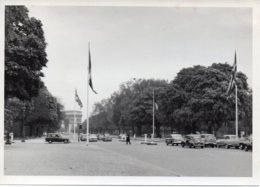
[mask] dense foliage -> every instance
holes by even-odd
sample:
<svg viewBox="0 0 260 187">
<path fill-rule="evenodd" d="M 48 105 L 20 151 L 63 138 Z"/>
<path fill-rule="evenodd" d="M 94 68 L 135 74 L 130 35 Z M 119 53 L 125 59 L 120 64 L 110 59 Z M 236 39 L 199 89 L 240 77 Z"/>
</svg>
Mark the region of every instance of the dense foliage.
<svg viewBox="0 0 260 187">
<path fill-rule="evenodd" d="M 37 96 L 39 90 L 43 83 L 40 78 L 44 75 L 41 71 L 44 66 L 46 66 L 47 60 L 45 49 L 46 45 L 41 21 L 34 18 L 29 18 L 27 8 L 23 6 L 6 6 L 5 9 L 5 99 L 10 98 L 16 97 L 21 100 L 30 100 L 32 97 Z"/>
<path fill-rule="evenodd" d="M 23 6 L 6 6 L 5 9 L 5 132 L 14 132 L 16 136 L 22 136 L 23 130 L 26 129 L 26 136 L 39 136 L 43 134 L 43 132 L 57 130 L 60 126 L 60 122 L 63 118 L 62 113 L 63 106 L 58 102 L 56 98 L 52 96 L 44 85 L 41 79 L 44 75 L 41 68 L 46 67 L 47 62 L 46 45 L 44 34 L 41 21 L 28 16 L 28 9 Z"/>
<path fill-rule="evenodd" d="M 231 98 L 228 99 L 226 92 L 228 87 L 229 79 L 232 68 L 229 64 L 215 63 L 208 67 L 196 66 L 182 69 L 173 80 L 169 82 L 162 80 L 145 79 L 131 80 L 121 85 L 119 91 L 115 92 L 111 97 L 101 102 L 95 104 L 93 113 L 90 119 L 90 126 L 92 130 L 106 131 L 114 129 L 120 131 L 130 131 L 138 135 L 152 132 L 152 111 L 153 89 L 155 100 L 159 108 L 155 112 L 155 127 L 156 135 L 159 136 L 163 132 L 169 132 L 176 131 L 182 133 L 194 133 L 198 132 L 219 133 L 224 128 L 223 133 L 234 133 L 235 107 L 235 93 L 232 93 Z M 252 94 L 247 82 L 247 76 L 241 72 L 238 72 L 237 76 L 239 119 L 239 129 L 251 134 L 252 130 Z"/>
</svg>

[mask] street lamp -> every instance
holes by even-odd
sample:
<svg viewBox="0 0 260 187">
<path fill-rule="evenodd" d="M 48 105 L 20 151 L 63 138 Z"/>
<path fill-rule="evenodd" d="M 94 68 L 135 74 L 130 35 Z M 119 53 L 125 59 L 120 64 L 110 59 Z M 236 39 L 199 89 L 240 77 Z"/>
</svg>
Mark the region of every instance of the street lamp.
<svg viewBox="0 0 260 187">
<path fill-rule="evenodd" d="M 21 142 L 25 142 L 25 133 L 24 120 L 24 115 L 26 108 L 25 103 L 23 103 L 22 110 L 22 138 Z"/>
</svg>

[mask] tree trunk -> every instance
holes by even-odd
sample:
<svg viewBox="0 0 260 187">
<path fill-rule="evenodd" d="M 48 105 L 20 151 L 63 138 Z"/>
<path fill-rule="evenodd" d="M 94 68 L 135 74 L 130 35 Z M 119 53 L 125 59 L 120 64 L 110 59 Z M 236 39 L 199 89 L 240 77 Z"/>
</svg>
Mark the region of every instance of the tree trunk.
<svg viewBox="0 0 260 187">
<path fill-rule="evenodd" d="M 138 136 L 141 136 L 142 134 L 142 125 L 137 125 L 137 132 Z"/>
</svg>

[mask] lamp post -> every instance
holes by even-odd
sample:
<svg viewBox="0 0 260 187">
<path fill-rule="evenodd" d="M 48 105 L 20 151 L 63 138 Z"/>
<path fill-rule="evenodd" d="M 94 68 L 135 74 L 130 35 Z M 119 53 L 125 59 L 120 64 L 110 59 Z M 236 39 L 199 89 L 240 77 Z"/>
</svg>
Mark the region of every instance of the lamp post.
<svg viewBox="0 0 260 187">
<path fill-rule="evenodd" d="M 25 133 L 24 120 L 24 114 L 26 109 L 25 102 L 22 107 L 22 137 L 21 142 L 25 142 Z"/>
</svg>

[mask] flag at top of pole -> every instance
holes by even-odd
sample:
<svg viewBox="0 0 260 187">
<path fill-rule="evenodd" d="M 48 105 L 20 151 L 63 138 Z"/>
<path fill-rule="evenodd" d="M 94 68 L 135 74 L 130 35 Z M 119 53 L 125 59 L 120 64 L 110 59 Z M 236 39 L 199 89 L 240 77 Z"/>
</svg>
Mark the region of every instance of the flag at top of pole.
<svg viewBox="0 0 260 187">
<path fill-rule="evenodd" d="M 234 89 L 236 84 L 237 67 L 236 53 L 235 51 L 235 55 L 234 62 L 230 78 L 230 80 L 226 94 L 227 94 L 227 97 L 231 97 L 230 96 Z"/>
<path fill-rule="evenodd" d="M 90 47 L 90 43 L 89 45 L 89 64 L 88 68 L 89 78 L 89 85 L 94 93 L 97 94 L 97 93 L 93 88 L 92 78 L 91 73 L 91 60 Z"/>
<path fill-rule="evenodd" d="M 83 105 L 79 97 L 76 89 L 75 90 L 75 100 L 78 104 L 80 107 L 81 109 L 83 106 Z"/>
</svg>

